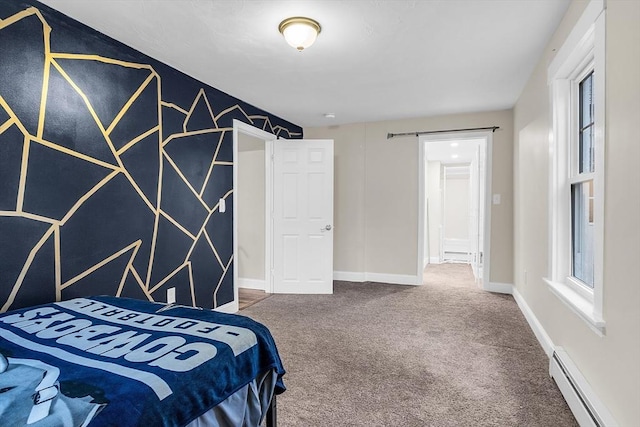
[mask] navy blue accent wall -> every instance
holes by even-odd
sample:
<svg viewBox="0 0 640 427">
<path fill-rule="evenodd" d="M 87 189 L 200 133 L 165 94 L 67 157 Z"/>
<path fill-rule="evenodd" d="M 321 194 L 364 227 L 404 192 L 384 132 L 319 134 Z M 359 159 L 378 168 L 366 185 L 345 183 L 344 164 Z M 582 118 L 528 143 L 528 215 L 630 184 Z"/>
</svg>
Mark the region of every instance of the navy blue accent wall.
<svg viewBox="0 0 640 427">
<path fill-rule="evenodd" d="M 232 121 L 237 119 L 286 138 L 301 138 L 303 129 L 209 86 L 116 41 L 35 1 L 2 1 L 0 11 L 0 311 L 74 297 L 102 294 L 164 301 L 168 287 L 176 287 L 177 303 L 214 308 L 233 300 Z M 218 212 L 219 199 L 226 199 L 227 212 Z"/>
</svg>

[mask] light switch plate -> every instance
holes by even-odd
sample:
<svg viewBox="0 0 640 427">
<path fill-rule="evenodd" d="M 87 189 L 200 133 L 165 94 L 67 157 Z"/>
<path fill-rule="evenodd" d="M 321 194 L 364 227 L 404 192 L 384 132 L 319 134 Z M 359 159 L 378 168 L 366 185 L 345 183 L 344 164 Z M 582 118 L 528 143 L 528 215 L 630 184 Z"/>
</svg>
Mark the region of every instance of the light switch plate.
<svg viewBox="0 0 640 427">
<path fill-rule="evenodd" d="M 222 199 L 219 199 L 219 211 L 220 213 L 224 213 L 226 210 L 226 201 L 224 198 L 220 198 Z"/>
<path fill-rule="evenodd" d="M 492 198 L 494 206 L 495 205 L 500 205 L 501 201 L 501 195 L 499 194 L 493 194 L 493 198 Z"/>
</svg>

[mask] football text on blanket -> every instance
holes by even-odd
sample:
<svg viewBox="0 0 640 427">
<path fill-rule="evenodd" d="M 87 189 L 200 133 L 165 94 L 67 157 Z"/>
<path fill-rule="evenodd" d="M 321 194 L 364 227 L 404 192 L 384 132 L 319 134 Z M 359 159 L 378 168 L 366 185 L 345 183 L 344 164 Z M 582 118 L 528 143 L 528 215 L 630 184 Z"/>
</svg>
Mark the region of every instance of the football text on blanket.
<svg viewBox="0 0 640 427">
<path fill-rule="evenodd" d="M 17 310 L 0 315 L 0 417 L 5 425 L 30 425 L 37 426 L 70 425 L 113 426 L 177 426 L 184 425 L 216 405 L 265 372 L 273 370 L 278 374 L 275 393 L 284 391 L 282 380 L 284 370 L 271 335 L 266 327 L 246 317 L 181 306 L 173 306 L 130 299 L 101 296 L 76 299 Z"/>
</svg>

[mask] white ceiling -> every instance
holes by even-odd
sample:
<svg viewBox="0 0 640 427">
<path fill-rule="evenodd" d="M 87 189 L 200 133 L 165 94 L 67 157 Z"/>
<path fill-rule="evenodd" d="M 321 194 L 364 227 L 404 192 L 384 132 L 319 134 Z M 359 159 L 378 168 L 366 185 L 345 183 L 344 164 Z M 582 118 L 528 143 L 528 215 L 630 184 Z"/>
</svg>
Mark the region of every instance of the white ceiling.
<svg viewBox="0 0 640 427">
<path fill-rule="evenodd" d="M 448 139 L 450 140 L 434 141 L 428 141 L 426 148 L 426 157 L 427 161 L 436 161 L 447 164 L 470 163 L 476 156 L 478 146 L 482 143 L 483 139 L 474 139 L 460 140 Z"/>
<path fill-rule="evenodd" d="M 171 0 L 40 0 L 46 4 L 110 36 L 244 101 L 305 127 L 512 108 L 548 41 L 568 6 L 568 0 Z M 322 24 L 322 32 L 313 46 L 300 53 L 286 44 L 276 28 L 282 19 L 299 15 L 314 18 Z M 323 113 L 335 113 L 336 119 L 326 119 Z"/>
</svg>

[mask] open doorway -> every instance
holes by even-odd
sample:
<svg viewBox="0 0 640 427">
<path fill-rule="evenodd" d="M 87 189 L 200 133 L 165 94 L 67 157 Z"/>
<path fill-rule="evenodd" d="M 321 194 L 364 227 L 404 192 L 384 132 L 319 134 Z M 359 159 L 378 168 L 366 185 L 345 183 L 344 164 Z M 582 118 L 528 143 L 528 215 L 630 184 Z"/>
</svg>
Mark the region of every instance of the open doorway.
<svg viewBox="0 0 640 427">
<path fill-rule="evenodd" d="M 235 306 L 237 312 L 239 297 L 238 288 L 257 290 L 268 293 L 308 293 L 329 294 L 333 292 L 333 140 L 288 140 L 280 138 L 242 122 L 234 120 L 233 133 L 234 168 L 233 185 L 234 286 Z"/>
<path fill-rule="evenodd" d="M 276 136 L 234 119 L 233 133 L 234 147 L 234 197 L 233 201 L 234 223 L 234 283 L 235 301 L 239 301 L 238 288 L 249 289 L 264 292 L 271 292 L 271 229 L 269 225 L 271 208 L 271 176 L 270 145 Z"/>
<path fill-rule="evenodd" d="M 457 133 L 447 134 L 425 135 L 420 138 L 419 226 L 418 269 L 419 277 L 423 277 L 423 273 L 429 264 L 459 263 L 469 265 L 478 286 L 486 289 L 489 284 L 490 216 L 490 200 L 491 172 L 490 168 L 491 132 L 475 132 L 466 134 Z"/>
<path fill-rule="evenodd" d="M 472 231 L 472 218 L 473 212 L 472 207 L 477 209 L 477 205 L 473 205 L 471 201 L 472 186 L 478 178 L 471 176 L 471 163 L 450 164 L 442 163 L 439 171 L 440 189 L 436 189 L 437 193 L 433 194 L 427 186 L 427 200 L 437 197 L 442 197 L 441 210 L 437 216 L 441 218 L 440 224 L 428 224 L 428 227 L 437 226 L 442 230 L 438 239 L 430 239 L 430 247 L 437 247 L 439 254 L 436 263 L 459 263 L 470 264 L 473 258 Z M 428 208 L 435 211 L 434 204 Z"/>
</svg>

